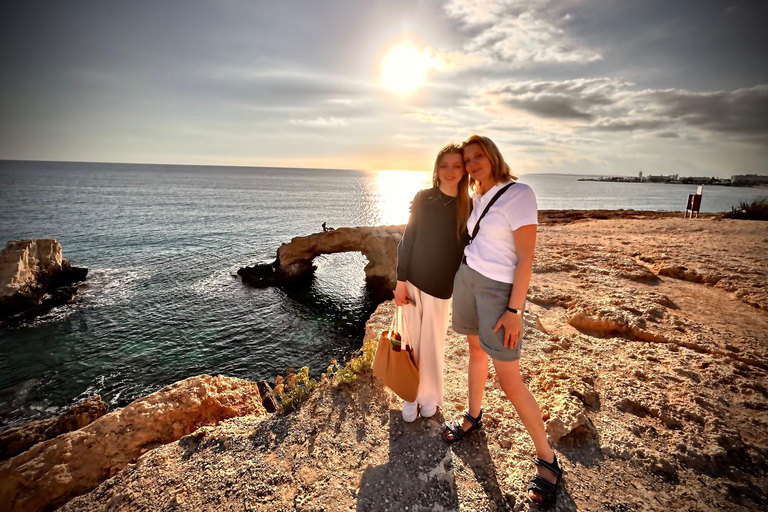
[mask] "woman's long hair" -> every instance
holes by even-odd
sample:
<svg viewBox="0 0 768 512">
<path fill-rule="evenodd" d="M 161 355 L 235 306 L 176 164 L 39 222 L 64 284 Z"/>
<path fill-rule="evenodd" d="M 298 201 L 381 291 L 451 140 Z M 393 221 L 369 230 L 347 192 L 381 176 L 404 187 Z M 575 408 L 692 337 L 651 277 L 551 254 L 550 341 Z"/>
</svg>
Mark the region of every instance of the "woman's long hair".
<svg viewBox="0 0 768 512">
<path fill-rule="evenodd" d="M 457 238 L 461 241 L 466 230 L 466 225 L 470 212 L 471 200 L 468 193 L 469 175 L 465 172 L 459 182 L 458 187 L 456 216 L 457 226 Z M 454 143 L 449 143 L 439 150 L 434 166 L 432 181 L 433 187 L 440 187 L 438 170 L 442 159 L 446 154 L 457 154 L 461 158 L 463 166 L 463 152 L 462 147 Z"/>
<path fill-rule="evenodd" d="M 493 141 L 487 137 L 474 134 L 469 137 L 461 144 L 462 154 L 463 159 L 463 149 L 472 144 L 478 144 L 482 150 L 492 163 L 492 177 L 496 183 L 505 183 L 511 180 L 517 181 L 518 178 L 512 174 L 509 166 L 505 161 L 501 153 Z M 469 177 L 469 187 L 475 195 L 478 193 L 479 182 Z"/>
</svg>

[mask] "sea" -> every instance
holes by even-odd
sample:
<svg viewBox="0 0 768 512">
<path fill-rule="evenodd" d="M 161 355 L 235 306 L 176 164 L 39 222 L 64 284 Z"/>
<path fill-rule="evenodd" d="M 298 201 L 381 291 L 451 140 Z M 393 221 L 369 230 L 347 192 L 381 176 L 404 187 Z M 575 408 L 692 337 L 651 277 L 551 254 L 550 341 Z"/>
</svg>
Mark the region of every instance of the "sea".
<svg viewBox="0 0 768 512">
<path fill-rule="evenodd" d="M 245 285 L 235 276 L 239 267 L 273 261 L 278 247 L 292 238 L 320 232 L 323 221 L 332 227 L 405 224 L 412 195 L 431 184 L 431 172 L 331 170 L 284 168 L 0 161 L 0 243 L 22 238 L 55 238 L 62 243 L 64 257 L 76 266 L 87 267 L 90 272 L 75 301 L 34 320 L 0 331 L 0 430 L 61 413 L 85 397 L 100 395 L 113 410 L 176 381 L 198 374 L 225 375 L 270 382 L 290 368 L 310 367 L 314 376 L 325 370 L 332 358 L 343 360 L 361 346 L 365 322 L 380 300 L 364 283 L 365 258 L 359 252 L 318 256 L 315 278 L 297 287 L 256 289 Z M 624 209 L 681 211 L 696 185 L 578 181 L 585 176 L 536 174 L 520 176 L 535 191 L 540 209 Z M 739 202 L 768 195 L 768 190 L 704 186 L 702 212 L 728 211 Z"/>
</svg>

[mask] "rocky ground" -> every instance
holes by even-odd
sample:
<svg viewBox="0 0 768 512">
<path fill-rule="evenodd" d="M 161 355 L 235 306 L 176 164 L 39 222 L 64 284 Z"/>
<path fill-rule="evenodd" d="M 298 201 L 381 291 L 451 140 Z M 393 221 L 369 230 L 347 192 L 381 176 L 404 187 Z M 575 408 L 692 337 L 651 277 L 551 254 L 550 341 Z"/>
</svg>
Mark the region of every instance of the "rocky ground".
<svg viewBox="0 0 768 512">
<path fill-rule="evenodd" d="M 555 511 L 766 510 L 768 499 L 768 224 L 711 217 L 690 221 L 668 215 L 637 217 L 629 214 L 603 220 L 581 216 L 562 217 L 540 226 L 534 274 L 526 317 L 526 342 L 520 369 L 541 406 L 548 434 L 558 453 L 565 476 Z M 464 338 L 450 331 L 446 351 L 446 405 L 434 418 L 403 424 L 398 399 L 366 373 L 351 384 L 321 386 L 298 410 L 287 415 L 247 416 L 229 419 L 147 452 L 94 490 L 69 502 L 61 511 L 205 510 L 312 511 L 467 511 L 528 510 L 524 488 L 533 472 L 533 445 L 491 371 L 486 387 L 484 430 L 449 448 L 440 438 L 443 420 L 458 416 L 465 409 L 467 352 Z M 368 336 L 374 336 L 389 323 L 394 305 L 383 303 L 368 323 Z"/>
</svg>

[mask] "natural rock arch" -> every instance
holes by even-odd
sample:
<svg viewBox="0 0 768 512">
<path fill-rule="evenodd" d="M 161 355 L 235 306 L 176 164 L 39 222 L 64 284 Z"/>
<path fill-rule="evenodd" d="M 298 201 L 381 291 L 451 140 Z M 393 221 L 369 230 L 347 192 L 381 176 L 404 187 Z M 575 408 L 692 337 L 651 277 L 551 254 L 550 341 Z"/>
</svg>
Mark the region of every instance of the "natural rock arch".
<svg viewBox="0 0 768 512">
<path fill-rule="evenodd" d="M 347 252 L 360 252 L 369 260 L 365 268 L 366 279 L 368 283 L 393 289 L 396 283 L 397 246 L 402 236 L 405 225 L 391 226 L 341 228 L 325 233 L 318 233 L 307 236 L 293 238 L 289 243 L 282 244 L 273 263 L 241 268 L 238 272 L 244 282 L 259 287 L 274 286 L 290 282 L 310 274 L 317 268 L 312 262 L 317 255 Z"/>
</svg>

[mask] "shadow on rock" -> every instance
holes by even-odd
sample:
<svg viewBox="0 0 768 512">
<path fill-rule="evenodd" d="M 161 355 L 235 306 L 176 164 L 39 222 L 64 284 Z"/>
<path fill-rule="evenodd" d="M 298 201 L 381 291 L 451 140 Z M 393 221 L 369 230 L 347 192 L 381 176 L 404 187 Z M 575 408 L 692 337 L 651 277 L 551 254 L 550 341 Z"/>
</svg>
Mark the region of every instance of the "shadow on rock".
<svg viewBox="0 0 768 512">
<path fill-rule="evenodd" d="M 490 454 L 487 443 L 487 438 L 483 432 L 470 435 L 460 442 L 454 444 L 452 450 L 472 471 L 477 482 L 482 488 L 488 500 L 493 504 L 492 509 L 498 511 L 524 510 L 516 503 L 520 498 L 523 505 L 528 506 L 530 510 L 546 510 L 554 512 L 575 512 L 577 508 L 566 487 L 565 480 L 562 480 L 557 493 L 557 500 L 554 506 L 548 508 L 533 506 L 527 498 L 527 485 L 528 479 L 535 474 L 535 467 L 531 462 L 530 469 L 530 475 L 522 479 L 524 486 L 520 489 L 510 489 L 503 493 L 499 485 L 496 469 Z"/>
<path fill-rule="evenodd" d="M 389 461 L 383 465 L 367 468 L 362 476 L 356 510 L 360 512 L 402 511 L 407 509 L 411 512 L 433 510 L 458 511 L 459 507 L 451 461 L 452 455 L 448 447 L 441 439 L 442 423 L 437 421 L 438 417 L 431 419 L 419 419 L 411 424 L 403 423 L 400 410 L 390 410 L 389 425 Z"/>
<path fill-rule="evenodd" d="M 491 458 L 487 443 L 487 437 L 481 433 L 471 435 L 452 445 L 452 450 L 473 472 L 476 480 L 481 486 L 488 499 L 495 504 L 497 510 L 511 510 L 515 503 L 514 496 L 505 497 L 500 488 L 494 463 Z"/>
</svg>

